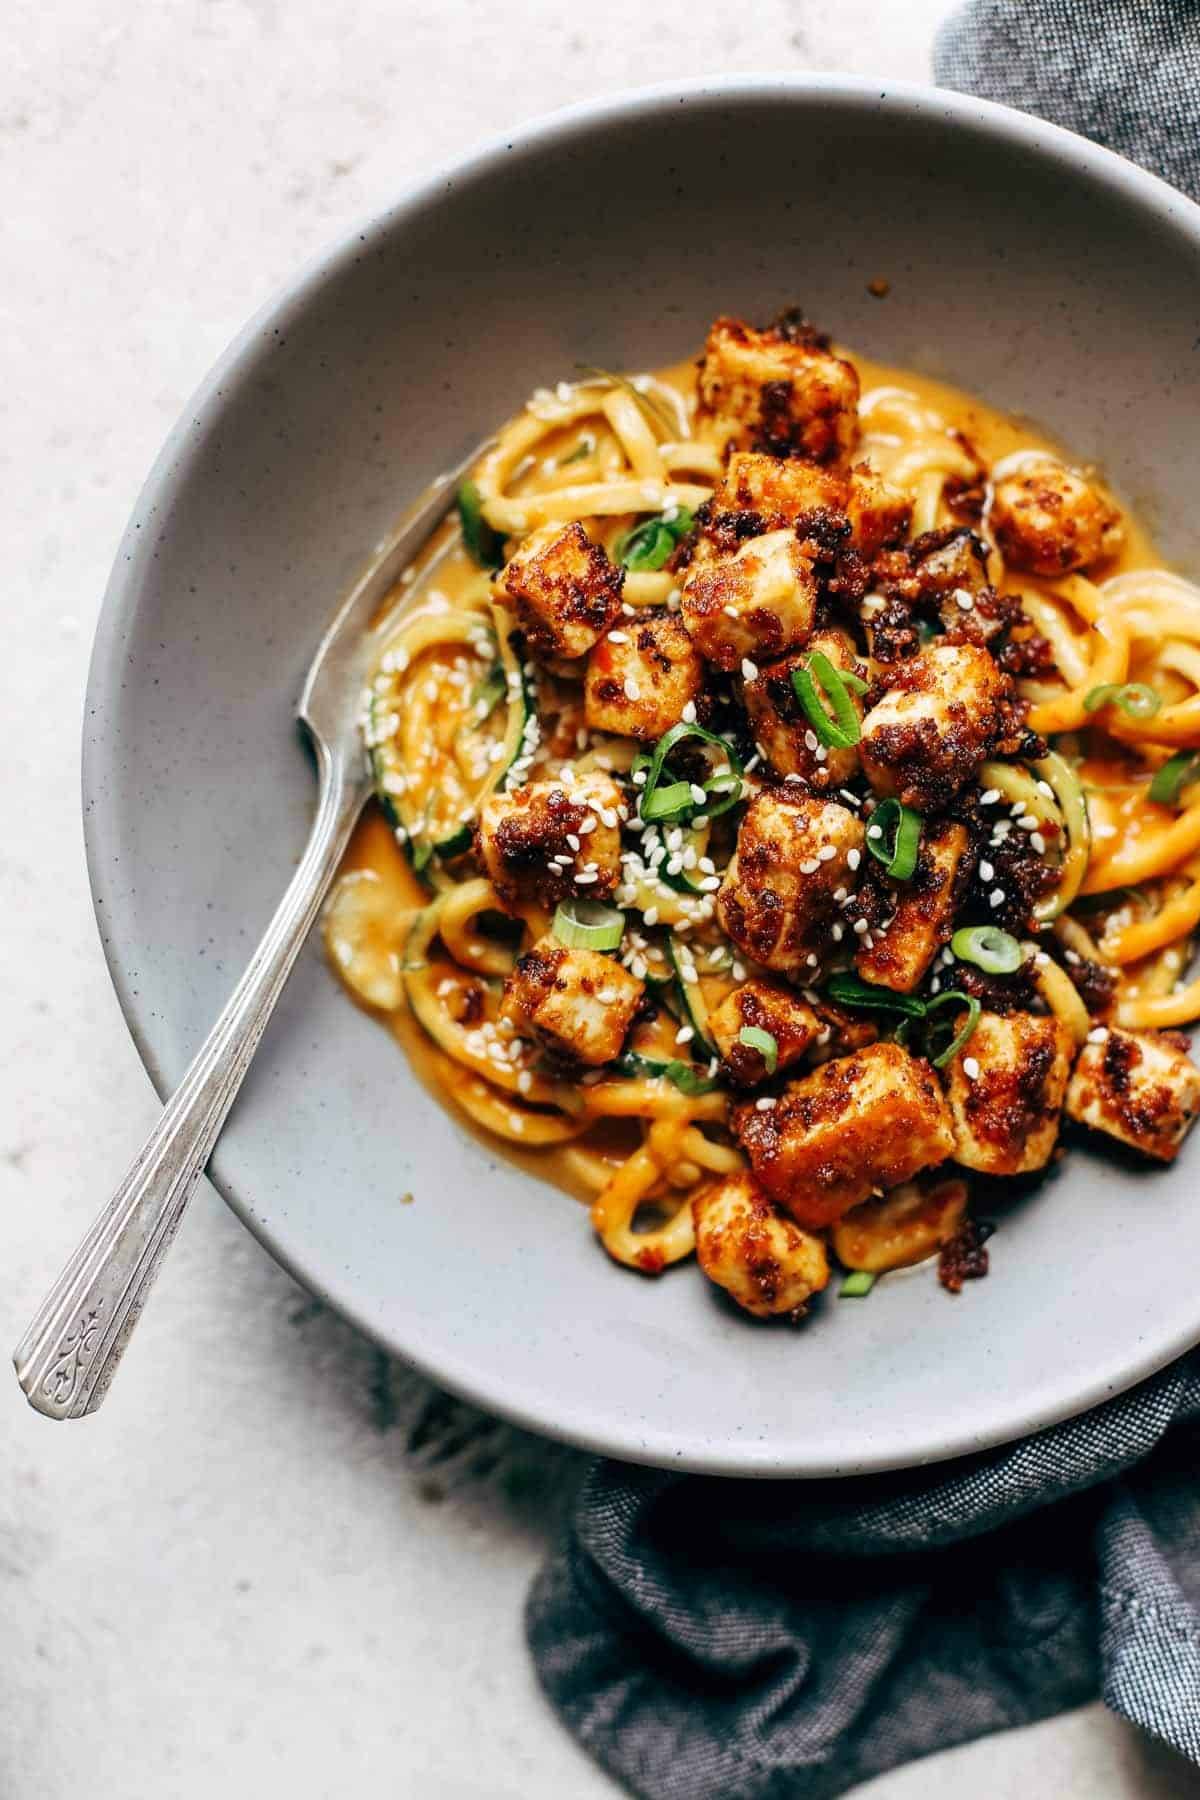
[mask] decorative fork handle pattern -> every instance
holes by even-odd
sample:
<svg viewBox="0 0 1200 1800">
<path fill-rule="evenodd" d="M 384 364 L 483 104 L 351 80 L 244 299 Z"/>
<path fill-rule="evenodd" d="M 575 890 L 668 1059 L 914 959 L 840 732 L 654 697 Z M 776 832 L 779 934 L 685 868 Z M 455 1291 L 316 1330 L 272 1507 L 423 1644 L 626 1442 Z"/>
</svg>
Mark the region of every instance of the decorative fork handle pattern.
<svg viewBox="0 0 1200 1800">
<path fill-rule="evenodd" d="M 66 1266 L 13 1356 L 18 1380 L 32 1407 L 52 1419 L 77 1418 L 95 1410 L 103 1399 L 199 1175 L 206 1164 L 298 954 L 314 922 L 366 796 L 365 780 L 352 775 L 318 743 L 319 794 L 317 811 L 305 852 L 274 916 L 229 1001 L 118 1189 Z"/>
</svg>

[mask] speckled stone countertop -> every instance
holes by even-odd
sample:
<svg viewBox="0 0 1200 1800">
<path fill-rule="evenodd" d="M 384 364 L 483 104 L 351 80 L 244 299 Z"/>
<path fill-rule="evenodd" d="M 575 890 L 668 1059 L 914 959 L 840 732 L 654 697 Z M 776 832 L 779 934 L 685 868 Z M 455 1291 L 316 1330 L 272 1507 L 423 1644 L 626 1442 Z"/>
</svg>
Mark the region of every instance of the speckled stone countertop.
<svg viewBox="0 0 1200 1800">
<path fill-rule="evenodd" d="M 89 644 L 108 567 L 141 479 L 186 397 L 245 317 L 303 259 L 425 167 L 508 123 L 571 100 L 658 78 L 751 68 L 843 69 L 924 79 L 943 0 L 769 0 L 740 12 L 702 0 L 613 0 L 599 12 L 517 0 L 342 0 L 156 0 L 10 0 L 0 92 L 0 162 L 7 255 L 0 304 L 0 493 L 5 569 L 0 672 L 8 765 L 1 788 L 2 993 L 0 1338 L 9 1345 L 154 1116 L 155 1102 L 113 1001 L 91 915 L 78 814 L 78 740 Z M 534 1800 L 613 1793 L 542 1704 L 521 1641 L 522 1596 L 580 1470 L 575 1456 L 493 1424 L 402 1373 L 296 1288 L 205 1188 L 199 1194 L 104 1412 L 81 1426 L 54 1427 L 27 1412 L 13 1384 L 0 1378 L 0 1787 L 8 1800 L 208 1800 L 214 1791 L 325 1800 L 379 1791 L 434 1800 Z M 874 1783 L 877 1800 L 1047 1796 L 1067 1800 L 1200 1794 L 1200 1780 L 1095 1708 L 949 1754 Z"/>
</svg>

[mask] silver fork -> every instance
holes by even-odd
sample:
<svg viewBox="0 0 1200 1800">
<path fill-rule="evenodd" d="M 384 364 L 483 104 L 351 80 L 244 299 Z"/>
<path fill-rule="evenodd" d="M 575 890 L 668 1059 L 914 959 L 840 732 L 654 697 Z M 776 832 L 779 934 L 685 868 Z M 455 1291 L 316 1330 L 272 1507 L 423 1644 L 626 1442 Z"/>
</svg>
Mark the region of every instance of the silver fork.
<svg viewBox="0 0 1200 1800">
<path fill-rule="evenodd" d="M 274 916 L 228 1002 L 113 1196 L 73 1254 L 13 1355 L 18 1380 L 32 1407 L 52 1419 L 80 1418 L 100 1406 L 198 1178 L 207 1163 L 301 947 L 316 917 L 371 787 L 357 723 L 361 697 L 379 639 L 371 624 L 390 587 L 452 505 L 459 483 L 481 453 L 478 448 L 456 470 L 437 479 L 409 512 L 338 612 L 316 651 L 300 697 L 297 716 L 314 750 L 318 780 L 317 807 L 306 849 Z"/>
</svg>

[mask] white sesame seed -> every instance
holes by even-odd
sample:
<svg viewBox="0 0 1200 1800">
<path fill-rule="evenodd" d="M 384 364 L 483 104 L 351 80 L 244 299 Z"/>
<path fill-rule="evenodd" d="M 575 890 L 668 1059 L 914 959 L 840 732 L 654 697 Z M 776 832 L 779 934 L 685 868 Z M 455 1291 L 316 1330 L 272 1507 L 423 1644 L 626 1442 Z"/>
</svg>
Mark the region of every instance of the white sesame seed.
<svg viewBox="0 0 1200 1800">
<path fill-rule="evenodd" d="M 624 694 L 630 701 L 636 701 L 640 699 L 640 689 L 638 683 L 631 675 L 624 678 L 623 687 Z"/>
<path fill-rule="evenodd" d="M 989 896 L 989 905 L 993 908 L 998 908 L 1004 904 L 1006 897 L 1004 890 L 999 887 L 993 889 Z"/>
<path fill-rule="evenodd" d="M 703 878 L 698 885 L 702 892 L 714 892 L 718 890 L 721 884 L 720 878 L 714 874 Z"/>
<path fill-rule="evenodd" d="M 841 942 L 844 935 L 844 927 L 839 923 L 834 923 L 831 927 L 831 936 L 834 942 Z"/>
<path fill-rule="evenodd" d="M 960 589 L 955 591 L 954 598 L 959 608 L 964 612 L 972 610 L 974 605 L 974 601 L 971 595 L 965 590 Z"/>
<path fill-rule="evenodd" d="M 811 968 L 817 968 L 819 965 L 819 959 L 815 953 L 809 953 L 806 957 L 806 965 Z"/>
<path fill-rule="evenodd" d="M 517 1088 L 522 1095 L 526 1095 L 531 1091 L 533 1084 L 533 1078 L 531 1072 L 527 1070 L 523 1070 L 518 1073 L 517 1080 Z"/>
<path fill-rule="evenodd" d="M 694 1028 L 689 1025 L 685 1025 L 678 1030 L 675 1036 L 675 1043 L 678 1045 L 684 1045 L 692 1041 L 695 1035 Z"/>
<path fill-rule="evenodd" d="M 741 672 L 744 679 L 748 681 L 754 681 L 758 675 L 758 667 L 750 658 L 743 658 L 741 666 Z"/>
<path fill-rule="evenodd" d="M 861 852 L 856 848 L 852 848 L 848 851 L 846 860 L 847 864 L 851 871 L 857 871 L 861 862 Z"/>
<path fill-rule="evenodd" d="M 723 608 L 723 612 L 726 616 L 737 619 L 737 608 L 731 604 L 726 604 Z"/>
<path fill-rule="evenodd" d="M 696 783 L 692 783 L 690 787 L 691 796 L 694 803 L 698 806 L 703 806 L 708 798 L 704 788 Z"/>
<path fill-rule="evenodd" d="M 1097 1044 L 1104 1042 L 1108 1035 L 1107 1027 L 1099 1026 L 1090 1031 L 1087 1035 L 1087 1042 Z"/>
<path fill-rule="evenodd" d="M 853 922 L 853 930 L 857 935 L 862 936 L 866 934 L 869 929 L 869 925 L 866 919 L 861 918 Z"/>
<path fill-rule="evenodd" d="M 971 1056 L 963 1058 L 961 1065 L 963 1072 L 967 1079 L 974 1081 L 978 1079 L 980 1074 L 980 1066 L 977 1059 Z"/>
<path fill-rule="evenodd" d="M 1046 849 L 1046 841 L 1043 835 L 1040 831 L 1034 831 L 1030 836 L 1030 846 L 1039 855 L 1044 854 Z"/>
<path fill-rule="evenodd" d="M 990 805 L 994 804 L 1001 798 L 1000 791 L 995 788 L 990 788 L 980 795 L 980 805 Z"/>
<path fill-rule="evenodd" d="M 684 722 L 691 723 L 695 722 L 697 715 L 696 706 L 694 700 L 688 700 L 681 710 L 681 718 Z"/>
<path fill-rule="evenodd" d="M 659 916 L 658 908 L 652 906 L 646 909 L 643 915 L 644 924 L 648 927 L 652 927 L 657 924 Z"/>
<path fill-rule="evenodd" d="M 626 644 L 630 641 L 627 633 L 614 629 L 608 633 L 608 640 L 613 643 L 620 644 Z"/>
<path fill-rule="evenodd" d="M 777 1102 L 774 1097 L 763 1096 L 756 1100 L 756 1111 L 765 1112 L 772 1110 L 776 1106 Z"/>
<path fill-rule="evenodd" d="M 988 882 L 993 881 L 995 872 L 993 866 L 989 861 L 981 860 L 979 867 L 979 873 L 981 880 Z"/>
<path fill-rule="evenodd" d="M 731 973 L 736 981 L 743 981 L 746 977 L 746 967 L 742 962 L 735 960 L 732 965 Z"/>
<path fill-rule="evenodd" d="M 817 872 L 820 866 L 819 861 L 815 858 L 810 858 L 805 860 L 800 863 L 799 868 L 800 873 L 807 875 Z"/>
<path fill-rule="evenodd" d="M 875 823 L 867 827 L 866 836 L 873 840 L 882 837 L 882 828 Z"/>
</svg>

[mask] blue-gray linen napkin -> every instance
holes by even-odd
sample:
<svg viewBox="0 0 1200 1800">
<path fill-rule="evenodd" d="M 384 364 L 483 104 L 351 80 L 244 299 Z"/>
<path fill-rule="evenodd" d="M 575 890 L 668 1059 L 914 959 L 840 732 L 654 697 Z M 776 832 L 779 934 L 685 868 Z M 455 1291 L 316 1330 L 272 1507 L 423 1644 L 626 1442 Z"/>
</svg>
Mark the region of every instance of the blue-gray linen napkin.
<svg viewBox="0 0 1200 1800">
<path fill-rule="evenodd" d="M 646 1800 L 824 1800 L 902 1762 L 988 1732 L 1033 1721 L 1095 1697 L 1200 1764 L 1200 1354 L 1090 1413 L 1008 1448 L 923 1471 L 823 1483 L 779 1484 L 721 1481 L 599 1463 L 588 1474 L 562 1544 L 538 1578 L 528 1604 L 528 1635 L 540 1680 L 567 1725 L 608 1772 Z M 1200 7 L 1191 0 L 975 0 L 944 27 L 935 52 L 938 81 L 1050 117 L 1146 165 L 1200 200 Z"/>
</svg>

